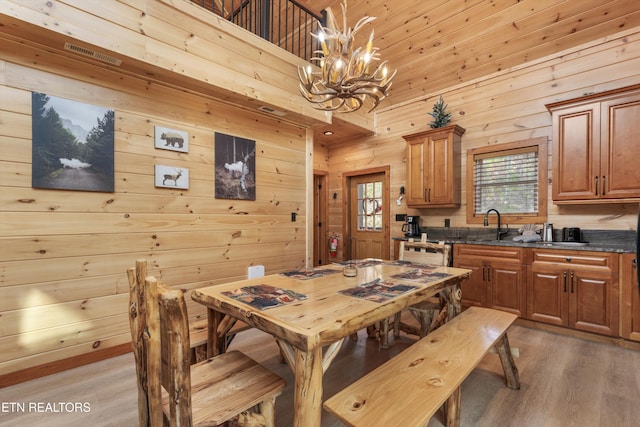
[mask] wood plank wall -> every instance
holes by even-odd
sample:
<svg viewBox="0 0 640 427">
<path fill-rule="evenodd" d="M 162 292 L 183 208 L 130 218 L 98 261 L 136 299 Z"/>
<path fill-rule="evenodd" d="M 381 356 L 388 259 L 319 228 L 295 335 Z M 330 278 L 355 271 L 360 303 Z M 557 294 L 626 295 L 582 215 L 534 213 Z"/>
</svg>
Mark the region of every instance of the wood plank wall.
<svg viewBox="0 0 640 427">
<path fill-rule="evenodd" d="M 427 130 L 433 105 L 442 94 L 452 116 L 452 123 L 467 129 L 462 138 L 462 206 L 458 209 L 411 209 L 391 203 L 391 219 L 397 214 L 421 215 L 421 226 L 444 227 L 444 218 L 450 218 L 452 227 L 478 226 L 468 224 L 466 218 L 466 151 L 472 148 L 538 137 L 551 138 L 551 116 L 545 108 L 546 103 L 578 97 L 586 93 L 598 92 L 639 83 L 640 79 L 640 28 L 634 28 L 612 37 L 595 41 L 577 48 L 459 86 L 389 109 L 380 109 L 377 115 L 378 128 L 376 136 L 356 141 L 342 142 L 329 146 L 329 181 L 332 191 L 337 191 L 339 203 L 331 204 L 329 212 L 329 228 L 339 230 L 343 229 L 343 174 L 389 164 L 391 168 L 391 194 L 394 201 L 405 182 L 405 145 L 402 135 Z M 556 227 L 577 226 L 588 229 L 636 229 L 637 204 L 622 204 L 559 206 L 552 203 L 549 185 L 548 220 Z M 401 237 L 401 223 L 391 221 L 391 237 Z M 548 167 L 551 180 L 551 158 Z"/>
<path fill-rule="evenodd" d="M 0 376 L 129 342 L 127 313 L 128 287 L 125 271 L 138 258 L 147 258 L 151 272 L 169 284 L 185 289 L 244 278 L 250 265 L 264 264 L 267 274 L 305 266 L 307 129 L 213 101 L 206 97 L 156 85 L 74 61 L 59 68 L 56 56 L 9 43 L 5 45 L 15 58 L 22 54 L 24 63 L 0 61 L 0 253 Z M 31 90 L 115 109 L 115 192 L 108 193 L 31 189 Z M 256 201 L 214 199 L 214 132 L 227 133 L 256 141 Z M 190 188 L 184 191 L 153 187 L 155 163 L 190 169 Z M 154 125 L 184 130 L 190 134 L 190 148 L 188 154 L 154 148 Z M 202 316 L 205 310 L 191 302 L 190 316 Z M 291 211 L 299 214 L 296 223 L 291 222 Z M 39 69 L 29 65 L 37 55 Z"/>
<path fill-rule="evenodd" d="M 150 261 L 150 271 L 171 285 L 186 289 L 245 277 L 248 265 L 263 264 L 269 273 L 305 266 L 309 161 L 306 128 L 219 102 L 203 89 L 216 80 L 216 95 L 245 94 L 247 105 L 262 99 L 314 118 L 305 123 L 324 119 L 309 106 L 292 96 L 295 78 L 278 80 L 283 68 L 293 70 L 293 64 L 264 56 L 279 56 L 268 49 L 238 48 L 221 55 L 204 40 L 191 38 L 186 11 L 175 12 L 167 0 L 145 11 L 145 0 L 122 0 L 116 10 L 96 1 L 37 2 L 33 9 L 16 0 L 2 3 L 11 24 L 3 30 L 14 30 L 12 17 L 24 13 L 35 27 L 24 28 L 27 34 L 51 27 L 49 40 L 63 41 L 68 34 L 115 53 L 127 52 L 172 77 L 166 86 L 136 76 L 136 62 L 126 74 L 100 65 L 93 66 L 48 47 L 23 42 L 15 35 L 3 39 L 0 66 L 0 342 L 0 376 L 121 345 L 129 342 L 125 269 L 142 256 Z M 442 92 L 457 123 L 468 130 L 463 137 L 463 153 L 467 148 L 537 136 L 550 136 L 550 117 L 544 108 L 545 103 L 639 82 L 640 29 L 559 55 Z M 115 193 L 98 193 L 31 189 L 31 90 L 115 109 Z M 338 199 L 329 198 L 329 233 L 342 233 L 342 173 L 390 165 L 392 201 L 405 181 L 403 135 L 426 129 L 432 105 L 439 92 L 392 109 L 378 111 L 376 137 L 326 147 L 314 146 L 311 163 L 314 170 L 329 171 L 329 195 L 337 193 Z M 213 197 L 213 136 L 216 131 L 257 140 L 257 198 L 256 202 L 219 200 Z M 557 226 L 576 225 L 588 228 L 633 228 L 636 206 L 560 207 L 550 204 L 550 220 Z M 154 164 L 188 165 L 191 173 L 190 190 L 177 191 L 153 187 Z M 153 127 L 157 125 L 187 130 L 192 141 L 189 154 L 154 149 Z M 421 214 L 425 225 L 440 225 L 444 218 L 451 218 L 453 227 L 466 225 L 464 204 L 459 210 L 417 211 L 392 203 L 391 213 Z M 236 51 L 266 67 L 263 73 L 272 73 L 268 83 L 249 66 L 237 73 L 229 72 Z M 190 303 L 191 316 L 202 316 L 203 310 Z M 241 34 L 221 36 L 240 45 Z M 400 223 L 392 223 L 392 236 L 400 235 Z M 92 7 L 91 20 L 77 10 Z M 298 221 L 290 223 L 290 212 L 298 213 Z M 154 39 L 144 38 L 144 30 L 153 35 Z M 176 32 L 169 31 L 172 24 L 180 27 Z M 180 75 L 184 68 L 194 75 Z M 187 91 L 179 84 L 191 83 Z"/>
</svg>

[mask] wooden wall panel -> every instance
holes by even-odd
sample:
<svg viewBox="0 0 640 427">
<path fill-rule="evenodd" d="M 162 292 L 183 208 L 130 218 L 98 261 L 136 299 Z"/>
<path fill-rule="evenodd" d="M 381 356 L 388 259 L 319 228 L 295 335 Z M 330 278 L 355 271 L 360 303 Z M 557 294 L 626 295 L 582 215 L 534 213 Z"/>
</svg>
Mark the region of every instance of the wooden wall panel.
<svg viewBox="0 0 640 427">
<path fill-rule="evenodd" d="M 399 207 L 393 202 L 391 206 L 391 218 L 400 213 L 421 216 L 422 226 L 443 227 L 445 218 L 449 218 L 453 227 L 467 227 L 464 183 L 466 182 L 466 151 L 471 148 L 537 137 L 551 138 L 551 116 L 545 108 L 546 103 L 580 96 L 586 93 L 602 91 L 637 83 L 640 78 L 640 27 L 605 40 L 595 42 L 509 70 L 476 80 L 471 84 L 462 84 L 417 100 L 408 104 L 387 109 L 378 113 L 378 136 L 329 146 L 330 187 L 340 195 L 340 203 L 330 205 L 330 227 L 342 230 L 342 173 L 369 167 L 391 165 L 391 199 L 406 181 L 404 143 L 401 135 L 427 130 L 431 117 L 427 114 L 442 93 L 452 115 L 452 122 L 467 129 L 462 138 L 462 206 L 458 209 L 408 209 L 405 203 Z M 574 226 L 590 229 L 635 229 L 636 204 L 616 204 L 592 206 L 558 206 L 553 204 L 549 187 L 548 220 L 557 227 Z M 401 224 L 391 221 L 391 236 L 402 236 Z M 551 180 L 551 158 L 548 167 Z"/>
<path fill-rule="evenodd" d="M 58 348 L 45 352 L 33 353 L 33 355 L 12 359 L 2 363 L 2 371 L 12 373 L 4 375 L 6 384 L 13 384 L 21 380 L 11 377 L 18 375 L 22 376 L 26 366 L 33 367 L 27 371 L 28 377 L 33 378 L 40 376 L 51 374 L 63 369 L 71 369 L 76 367 L 75 362 L 77 355 L 90 355 L 95 352 L 105 349 L 111 349 L 128 345 L 132 339 L 128 332 L 114 336 L 105 337 L 99 340 L 93 341 L 89 341 L 78 344 Z M 51 368 L 56 365 L 60 365 L 60 368 Z"/>
<path fill-rule="evenodd" d="M 306 244 L 306 128 L 215 102 L 208 97 L 156 85 L 149 85 L 138 79 L 76 62 L 72 71 L 58 68 L 58 57 L 31 49 L 15 49 L 11 61 L 1 61 L 0 100 L 0 313 L 4 323 L 0 327 L 0 375 L 126 343 L 129 338 L 127 314 L 128 286 L 125 271 L 140 257 L 148 260 L 150 273 L 187 292 L 196 287 L 244 278 L 250 265 L 264 264 L 267 274 L 305 266 Z M 31 90 L 115 109 L 115 191 L 111 193 L 31 189 Z M 214 136 L 216 131 L 256 140 L 256 201 L 214 199 Z M 156 163 L 190 169 L 190 188 L 186 190 L 155 188 L 153 176 Z M 188 154 L 154 148 L 155 125 L 188 131 L 190 142 Z M 190 316 L 203 318 L 205 309 L 188 300 Z M 289 218 L 296 211 L 299 219 L 293 224 Z M 30 57 L 40 57 L 36 66 L 30 64 Z"/>
</svg>

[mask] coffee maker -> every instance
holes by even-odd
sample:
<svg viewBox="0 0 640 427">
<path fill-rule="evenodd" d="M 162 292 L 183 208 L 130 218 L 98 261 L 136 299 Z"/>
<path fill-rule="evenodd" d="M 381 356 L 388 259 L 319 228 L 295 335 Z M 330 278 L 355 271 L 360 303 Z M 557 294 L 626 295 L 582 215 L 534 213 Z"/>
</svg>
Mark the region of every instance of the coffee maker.
<svg viewBox="0 0 640 427">
<path fill-rule="evenodd" d="M 421 234 L 419 224 L 419 216 L 406 216 L 406 223 L 402 227 L 402 231 L 405 232 L 405 237 L 419 237 Z"/>
</svg>

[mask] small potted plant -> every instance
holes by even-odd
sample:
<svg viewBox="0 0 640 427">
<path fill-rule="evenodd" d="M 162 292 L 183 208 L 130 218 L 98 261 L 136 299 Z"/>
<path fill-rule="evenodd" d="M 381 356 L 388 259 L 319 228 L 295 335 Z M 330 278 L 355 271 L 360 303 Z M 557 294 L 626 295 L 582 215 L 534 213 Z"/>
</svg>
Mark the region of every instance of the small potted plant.
<svg viewBox="0 0 640 427">
<path fill-rule="evenodd" d="M 436 102 L 433 107 L 433 112 L 427 113 L 433 117 L 433 121 L 429 123 L 431 128 L 440 128 L 446 126 L 450 123 L 451 119 L 451 113 L 446 111 L 447 106 L 444 102 L 442 96 L 440 96 L 439 101 Z"/>
</svg>

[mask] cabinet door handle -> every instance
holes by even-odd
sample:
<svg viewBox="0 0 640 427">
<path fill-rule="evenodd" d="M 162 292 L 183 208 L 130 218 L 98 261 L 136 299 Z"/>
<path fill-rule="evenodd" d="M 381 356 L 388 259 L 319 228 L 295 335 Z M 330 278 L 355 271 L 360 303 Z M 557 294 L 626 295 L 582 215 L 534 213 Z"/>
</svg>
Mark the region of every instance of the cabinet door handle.
<svg viewBox="0 0 640 427">
<path fill-rule="evenodd" d="M 574 293 L 574 274 L 572 271 L 570 279 L 571 281 L 571 291 L 569 292 Z"/>
<path fill-rule="evenodd" d="M 596 175 L 595 180 L 595 195 L 598 196 L 598 178 Z"/>
<path fill-rule="evenodd" d="M 427 192 L 427 200 L 430 204 L 430 187 Z"/>
<path fill-rule="evenodd" d="M 490 269 L 491 271 L 491 266 L 489 265 L 487 265 L 487 282 L 491 282 L 491 274 Z"/>
<path fill-rule="evenodd" d="M 602 176 L 602 196 L 606 195 L 605 194 L 606 181 L 606 177 L 604 176 Z"/>
<path fill-rule="evenodd" d="M 486 276 L 485 272 L 486 268 L 486 265 L 483 265 L 482 268 L 482 280 L 483 282 L 486 281 Z"/>
<path fill-rule="evenodd" d="M 564 287 L 563 292 L 566 293 L 567 291 L 567 273 L 565 272 L 563 272 L 563 279 Z"/>
</svg>

